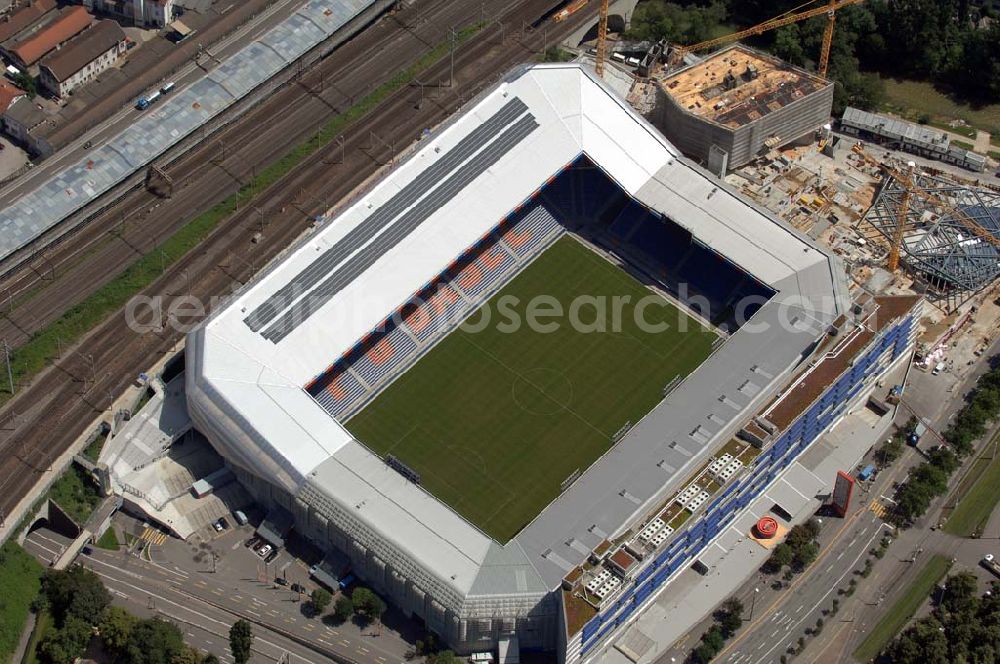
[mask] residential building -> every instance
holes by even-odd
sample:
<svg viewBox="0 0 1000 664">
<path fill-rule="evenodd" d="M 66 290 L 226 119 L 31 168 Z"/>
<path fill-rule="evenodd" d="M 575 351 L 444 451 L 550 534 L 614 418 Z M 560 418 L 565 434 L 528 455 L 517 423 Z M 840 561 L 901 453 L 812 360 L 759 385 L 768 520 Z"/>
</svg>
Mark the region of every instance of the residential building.
<svg viewBox="0 0 1000 664">
<path fill-rule="evenodd" d="M 39 82 L 47 90 L 57 97 L 64 97 L 76 88 L 86 84 L 116 63 L 126 52 L 126 35 L 120 26 L 113 20 L 101 20 L 68 43 L 66 46 L 43 59 L 40 66 Z"/>
<path fill-rule="evenodd" d="M 174 0 L 83 0 L 82 4 L 90 10 L 94 12 L 106 14 L 130 22 L 135 26 L 151 28 L 163 28 L 170 24 L 173 19 Z"/>
<path fill-rule="evenodd" d="M 46 157 L 51 155 L 54 151 L 42 133 L 48 122 L 48 118 L 37 104 L 25 96 L 21 96 L 13 101 L 0 120 L 4 132 L 13 140 L 22 146 L 35 157 Z"/>
</svg>

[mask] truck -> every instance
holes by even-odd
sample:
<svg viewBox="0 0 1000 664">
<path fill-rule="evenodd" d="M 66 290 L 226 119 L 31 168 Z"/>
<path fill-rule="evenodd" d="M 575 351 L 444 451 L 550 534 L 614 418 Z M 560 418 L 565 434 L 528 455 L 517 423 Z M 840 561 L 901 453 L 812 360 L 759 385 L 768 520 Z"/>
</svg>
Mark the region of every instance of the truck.
<svg viewBox="0 0 1000 664">
<path fill-rule="evenodd" d="M 921 438 L 927 430 L 926 425 L 922 422 L 918 422 L 913 431 L 908 434 L 907 439 L 907 443 L 911 446 L 916 446 Z"/>
<path fill-rule="evenodd" d="M 143 96 L 138 99 L 134 107 L 139 110 L 145 110 L 155 103 L 161 95 L 160 91 L 157 90 L 147 96 Z"/>
<path fill-rule="evenodd" d="M 981 561 L 982 566 L 998 577 L 1000 577 L 1000 567 L 993 554 L 986 554 Z"/>
<path fill-rule="evenodd" d="M 861 481 L 866 481 L 870 479 L 874 476 L 876 468 L 873 464 L 867 464 L 858 474 L 858 479 Z"/>
</svg>

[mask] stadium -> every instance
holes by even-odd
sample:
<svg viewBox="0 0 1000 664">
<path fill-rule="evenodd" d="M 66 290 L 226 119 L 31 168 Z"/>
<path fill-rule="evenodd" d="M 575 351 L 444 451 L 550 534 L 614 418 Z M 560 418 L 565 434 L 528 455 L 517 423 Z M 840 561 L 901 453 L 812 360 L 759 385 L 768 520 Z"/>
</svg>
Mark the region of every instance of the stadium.
<svg viewBox="0 0 1000 664">
<path fill-rule="evenodd" d="M 912 348 L 920 301 L 912 297 L 853 297 L 838 260 L 692 164 L 594 75 L 579 65 L 537 65 L 518 68 L 417 144 L 411 154 L 272 264 L 187 339 L 187 385 L 189 414 L 259 502 L 290 513 L 296 530 L 319 546 L 348 557 L 357 575 L 462 653 L 509 646 L 558 652 L 561 662 L 587 659 L 682 569 L 711 563 L 706 550 L 750 529 L 754 500 L 779 483 L 795 458 L 845 413 L 867 399 L 879 377 Z"/>
</svg>

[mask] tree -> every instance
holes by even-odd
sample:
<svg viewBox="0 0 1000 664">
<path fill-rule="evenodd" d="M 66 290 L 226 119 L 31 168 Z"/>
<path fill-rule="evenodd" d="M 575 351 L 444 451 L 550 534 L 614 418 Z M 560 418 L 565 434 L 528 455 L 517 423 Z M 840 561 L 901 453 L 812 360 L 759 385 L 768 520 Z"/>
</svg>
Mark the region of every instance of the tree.
<svg viewBox="0 0 1000 664">
<path fill-rule="evenodd" d="M 340 622 L 346 622 L 353 615 L 355 608 L 353 603 L 350 598 L 345 595 L 341 595 L 337 599 L 334 605 L 334 617 Z"/>
<path fill-rule="evenodd" d="M 194 648 L 185 645 L 179 654 L 178 654 L 171 660 L 171 664 L 203 664 L 204 660 L 200 651 Z"/>
<path fill-rule="evenodd" d="M 942 595 L 941 604 L 942 608 L 950 613 L 963 613 L 976 610 L 978 602 L 977 594 L 978 586 L 975 575 L 968 572 L 960 572 L 949 577 L 946 581 Z"/>
<path fill-rule="evenodd" d="M 355 611 L 359 613 L 369 621 L 379 621 L 387 608 L 385 603 L 373 592 L 369 589 L 362 587 L 356 587 L 352 594 L 352 599 Z"/>
<path fill-rule="evenodd" d="M 20 72 L 12 78 L 15 85 L 25 91 L 29 99 L 34 99 L 37 94 L 37 84 L 35 78 L 24 72 Z"/>
<path fill-rule="evenodd" d="M 784 542 L 775 546 L 770 557 L 762 567 L 766 573 L 775 573 L 779 572 L 786 566 L 791 564 L 794 558 L 794 552 L 788 543 Z"/>
<path fill-rule="evenodd" d="M 744 607 L 741 601 L 735 597 L 731 597 L 723 603 L 716 617 L 718 623 L 722 630 L 723 634 L 727 638 L 736 632 L 742 624 L 742 615 Z"/>
<path fill-rule="evenodd" d="M 38 650 L 45 660 L 54 664 L 70 664 L 84 653 L 92 635 L 92 627 L 87 621 L 75 616 L 69 616 L 60 628 L 50 630 L 38 646 Z"/>
<path fill-rule="evenodd" d="M 110 603 L 111 597 L 98 576 L 93 572 L 79 565 L 75 565 L 66 571 L 48 570 L 42 579 L 42 592 L 46 595 L 49 608 L 59 625 L 70 615 L 74 615 L 93 625 L 99 620 L 104 610 Z"/>
<path fill-rule="evenodd" d="M 803 569 L 813 563 L 818 556 L 819 550 L 819 546 L 815 542 L 811 541 L 803 544 L 795 551 L 793 565 L 798 569 Z"/>
<path fill-rule="evenodd" d="M 245 664 L 250 659 L 253 640 L 254 638 L 251 625 L 246 621 L 241 619 L 234 623 L 230 630 L 230 647 L 233 658 L 236 664 Z"/>
<path fill-rule="evenodd" d="M 312 591 L 310 599 L 312 607 L 316 614 L 321 614 L 329 605 L 332 599 L 332 596 L 330 592 L 323 588 L 317 588 Z"/>
<path fill-rule="evenodd" d="M 201 664 L 220 664 L 219 659 L 213 654 L 209 653 L 205 658 Z"/>
<path fill-rule="evenodd" d="M 457 664 L 461 660 L 450 650 L 445 650 L 430 654 L 426 658 L 426 664 Z"/>
<path fill-rule="evenodd" d="M 131 632 L 137 621 L 135 617 L 120 607 L 112 606 L 106 610 L 99 626 L 100 635 L 105 647 L 114 654 L 119 655 L 124 654 L 128 645 Z"/>
<path fill-rule="evenodd" d="M 180 655 L 184 648 L 182 634 L 175 624 L 156 618 L 137 621 L 131 631 L 125 657 L 130 664 L 171 664 L 174 658 Z"/>
</svg>

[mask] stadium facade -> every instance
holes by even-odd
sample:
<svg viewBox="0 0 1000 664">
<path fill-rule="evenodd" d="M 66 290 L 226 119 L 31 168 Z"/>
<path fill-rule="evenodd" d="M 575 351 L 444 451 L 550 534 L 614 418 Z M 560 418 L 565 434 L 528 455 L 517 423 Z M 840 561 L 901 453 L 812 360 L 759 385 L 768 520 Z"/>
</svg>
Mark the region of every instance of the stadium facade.
<svg viewBox="0 0 1000 664">
<path fill-rule="evenodd" d="M 187 338 L 187 392 L 190 415 L 259 502 L 288 509 L 298 531 L 321 547 L 346 553 L 356 574 L 461 652 L 484 650 L 515 637 L 523 649 L 557 650 L 562 661 L 579 661 L 595 653 L 676 574 L 731 531 L 744 527 L 744 507 L 768 487 L 797 456 L 848 411 L 863 403 L 884 371 L 911 350 L 920 306 L 915 298 L 853 298 L 837 259 L 739 196 L 688 160 L 589 71 L 577 65 L 538 65 L 517 69 L 418 145 L 414 153 L 287 253 Z M 559 237 L 573 233 L 602 254 L 693 307 L 724 330 L 713 352 L 692 374 L 665 387 L 665 397 L 508 542 L 496 542 L 407 476 L 406 468 L 379 457 L 347 431 L 345 422 Z M 715 478 L 694 489 L 691 480 L 707 473 Z"/>
</svg>

